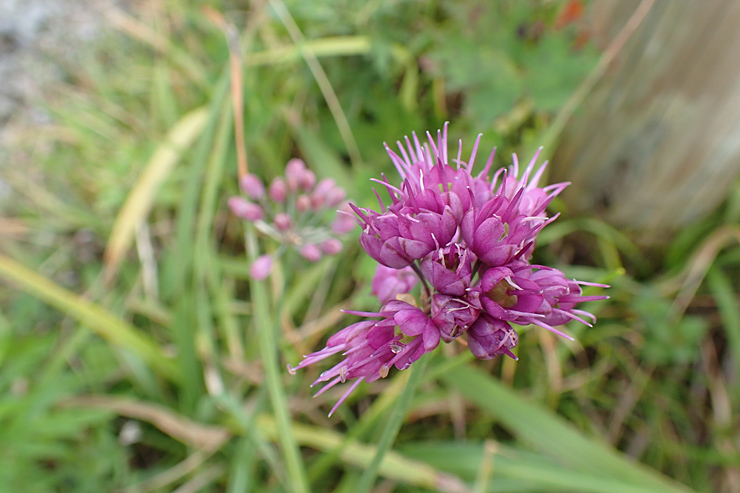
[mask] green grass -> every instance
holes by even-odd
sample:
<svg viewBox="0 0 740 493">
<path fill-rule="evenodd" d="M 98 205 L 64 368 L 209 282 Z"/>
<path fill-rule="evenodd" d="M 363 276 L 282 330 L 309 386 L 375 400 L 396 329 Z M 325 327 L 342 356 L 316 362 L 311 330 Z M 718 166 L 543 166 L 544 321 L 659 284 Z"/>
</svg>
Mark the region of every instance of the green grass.
<svg viewBox="0 0 740 493">
<path fill-rule="evenodd" d="M 237 192 L 237 160 L 231 85 L 235 79 L 243 91 L 244 138 L 250 170 L 267 179 L 280 175 L 289 158 L 300 155 L 320 177 L 334 177 L 360 205 L 374 201 L 369 178 L 394 173 L 381 143 L 451 121 L 450 136 L 470 147 L 477 132 L 484 132 L 483 147 L 499 144 L 498 166 L 514 151 L 530 156 L 565 102 L 597 62 L 596 48 L 573 49 L 576 27 L 552 28 L 562 1 L 525 8 L 519 2 L 502 2 L 479 12 L 450 2 L 303 2 L 211 3 L 236 29 L 243 70 L 234 80 L 224 34 L 196 2 L 155 2 L 146 19 L 131 17 L 67 74 L 67 81 L 49 92 L 48 107 L 56 123 L 16 142 L 0 172 L 11 188 L 0 226 L 0 483 L 9 491 L 256 491 L 574 491 L 585 492 L 732 491 L 737 488 L 740 343 L 739 280 L 740 192 L 735 190 L 722 209 L 649 252 L 599 218 L 564 215 L 541 235 L 536 261 L 561 267 L 570 277 L 612 284 L 609 301 L 589 305 L 600 318 L 594 328 L 568 326 L 577 342 L 562 342 L 543 330 L 523 330 L 518 350 L 519 360 L 476 361 L 460 344 L 440 348 L 415 369 L 358 388 L 332 418 L 325 417 L 342 389 L 312 399 L 310 384 L 326 366 L 311 367 L 291 377 L 286 370 L 351 319 L 339 315 L 339 308 L 378 309 L 368 291 L 373 267 L 352 236 L 341 255 L 309 266 L 287 256 L 265 283 L 248 279 L 249 259 L 276 246 L 258 238 L 230 214 L 225 200 Z M 545 27 L 540 39 L 526 34 L 539 22 Z"/>
</svg>

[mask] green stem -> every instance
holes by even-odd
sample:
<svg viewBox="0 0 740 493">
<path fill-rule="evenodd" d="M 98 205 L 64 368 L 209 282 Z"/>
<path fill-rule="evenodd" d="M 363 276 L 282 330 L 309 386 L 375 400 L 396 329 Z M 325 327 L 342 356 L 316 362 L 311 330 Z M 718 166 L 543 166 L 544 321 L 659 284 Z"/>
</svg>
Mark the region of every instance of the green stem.
<svg viewBox="0 0 740 493">
<path fill-rule="evenodd" d="M 271 313 L 267 290 L 265 284 L 261 281 L 250 279 L 250 290 L 253 308 L 253 319 L 257 331 L 266 383 L 276 422 L 278 441 L 295 493 L 306 493 L 310 491 L 306 472 L 292 428 L 291 420 L 281 379 L 281 369 L 279 362 L 275 328 Z M 254 260 L 257 256 L 258 248 L 252 227 L 248 224 L 245 241 L 250 261 Z"/>
<path fill-rule="evenodd" d="M 426 298 L 431 300 L 431 293 L 430 288 L 428 283 L 416 262 L 414 262 L 410 265 L 420 280 L 422 284 Z"/>
<path fill-rule="evenodd" d="M 414 394 L 421 380 L 430 357 L 426 354 L 412 366 L 410 376 L 395 405 L 391 412 L 389 419 L 378 443 L 376 453 L 372 461 L 363 473 L 355 490 L 356 493 L 366 493 L 370 491 L 377 477 L 380 465 L 385 455 L 390 449 L 396 438 L 399 432 Z"/>
</svg>

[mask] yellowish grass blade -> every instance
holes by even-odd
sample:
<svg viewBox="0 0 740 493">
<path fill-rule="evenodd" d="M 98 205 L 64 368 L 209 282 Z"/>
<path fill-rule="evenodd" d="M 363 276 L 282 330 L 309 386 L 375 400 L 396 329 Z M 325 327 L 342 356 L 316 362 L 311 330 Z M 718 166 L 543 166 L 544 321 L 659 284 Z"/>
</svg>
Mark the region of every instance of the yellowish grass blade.
<svg viewBox="0 0 740 493">
<path fill-rule="evenodd" d="M 77 320 L 111 343 L 131 351 L 156 370 L 172 380 L 178 380 L 177 371 L 173 360 L 165 356 L 155 342 L 132 326 L 105 309 L 59 286 L 45 277 L 31 270 L 12 259 L 0 254 L 0 277 L 18 286 L 25 291 Z"/>
<path fill-rule="evenodd" d="M 228 430 L 217 426 L 198 423 L 174 412 L 170 409 L 162 406 L 133 399 L 100 395 L 87 395 L 74 397 L 62 402 L 63 406 L 74 407 L 106 409 L 121 415 L 151 423 L 164 433 L 179 441 L 197 449 L 207 452 L 213 452 L 219 449 L 232 435 Z"/>
<path fill-rule="evenodd" d="M 107 245 L 104 257 L 105 266 L 104 279 L 105 283 L 110 283 L 116 274 L 124 255 L 131 245 L 134 237 L 137 225 L 146 218 L 150 211 L 157 192 L 181 157 L 184 150 L 190 146 L 204 128 L 208 115 L 206 107 L 200 107 L 183 116 L 168 134 L 166 139 L 156 150 L 148 162 L 144 171 L 127 198 L 114 223 Z"/>
<path fill-rule="evenodd" d="M 433 467 L 416 460 L 408 458 L 394 451 L 388 451 L 384 456 L 378 471 L 380 476 L 436 491 L 454 493 L 468 492 L 469 489 L 461 479 L 454 475 L 443 472 Z M 323 451 L 330 451 L 342 444 L 344 437 L 339 433 L 322 428 L 308 426 L 300 424 L 293 424 L 293 431 L 295 438 L 301 445 L 314 448 Z M 340 456 L 345 463 L 365 468 L 371 463 L 376 454 L 377 450 L 375 446 L 351 441 L 340 451 Z M 257 418 L 258 425 L 268 437 L 274 438 L 277 433 L 276 424 L 274 418 L 268 415 L 262 415 Z"/>
</svg>

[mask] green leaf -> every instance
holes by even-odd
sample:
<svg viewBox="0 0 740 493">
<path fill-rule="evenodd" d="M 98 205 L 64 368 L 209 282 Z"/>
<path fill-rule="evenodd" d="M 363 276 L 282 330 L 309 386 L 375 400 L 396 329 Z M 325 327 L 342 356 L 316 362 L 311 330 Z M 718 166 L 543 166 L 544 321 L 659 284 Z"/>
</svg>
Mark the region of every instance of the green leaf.
<svg viewBox="0 0 740 493">
<path fill-rule="evenodd" d="M 535 449 L 561 461 L 563 465 L 573 470 L 601 476 L 605 478 L 619 478 L 625 482 L 641 488 L 651 488 L 655 492 L 670 492 L 689 491 L 686 487 L 640 465 L 631 462 L 625 457 L 602 442 L 585 436 L 562 418 L 542 408 L 538 404 L 528 402 L 513 391 L 482 371 L 471 366 L 460 366 L 447 372 L 441 377 L 449 386 L 458 390 L 467 398 L 498 419 L 510 431 L 523 441 L 532 445 Z"/>
</svg>

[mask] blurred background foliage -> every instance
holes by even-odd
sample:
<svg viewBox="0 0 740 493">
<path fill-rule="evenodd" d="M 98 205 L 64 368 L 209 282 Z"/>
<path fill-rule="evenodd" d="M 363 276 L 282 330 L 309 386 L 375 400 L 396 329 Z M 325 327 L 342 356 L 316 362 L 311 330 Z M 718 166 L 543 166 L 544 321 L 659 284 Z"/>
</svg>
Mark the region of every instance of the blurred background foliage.
<svg viewBox="0 0 740 493">
<path fill-rule="evenodd" d="M 341 256 L 310 265 L 288 258 L 265 286 L 249 282 L 242 224 L 228 213 L 226 199 L 237 192 L 237 163 L 231 85 L 242 87 L 245 146 L 251 171 L 267 179 L 281 174 L 288 159 L 301 156 L 320 177 L 334 177 L 360 205 L 372 205 L 370 178 L 394 172 L 382 144 L 450 122 L 451 142 L 464 137 L 464 153 L 481 131 L 483 148 L 498 146 L 497 165 L 509 165 L 512 151 L 527 161 L 541 143 L 551 141 L 550 124 L 595 66 L 604 48 L 589 41 L 588 4 L 578 1 L 431 2 L 380 0 L 209 2 L 162 0 L 99 8 L 109 29 L 65 68 L 65 79 L 46 88 L 44 104 L 51 123 L 17 130 L 0 169 L 5 184 L 0 231 L 0 482 L 6 491 L 354 491 L 361 471 L 369 466 L 386 419 L 408 376 L 405 371 L 357 390 L 333 419 L 325 418 L 338 393 L 311 399 L 310 383 L 319 373 L 315 367 L 291 378 L 285 370 L 349 320 L 339 308 L 376 309 L 368 287 L 374 267 L 352 237 Z M 554 205 L 564 216 L 543 232 L 535 258 L 580 279 L 611 283 L 610 300 L 587 307 L 601 318 L 595 327 L 568 326 L 576 342 L 561 341 L 542 330 L 522 330 L 518 361 L 470 362 L 463 346 L 440 347 L 430 362 L 396 443 L 380 465 L 377 491 L 740 491 L 740 386 L 739 231 L 740 189 L 737 185 L 720 210 L 668 237 L 657 251 L 637 248 L 629 236 L 596 217 L 569 215 L 563 202 Z M 281 390 L 264 385 L 268 366 L 259 325 L 272 321 L 277 332 Z M 274 408 L 276 392 L 284 398 L 291 421 L 286 424 Z M 232 78 L 229 46 L 244 70 Z"/>
</svg>

